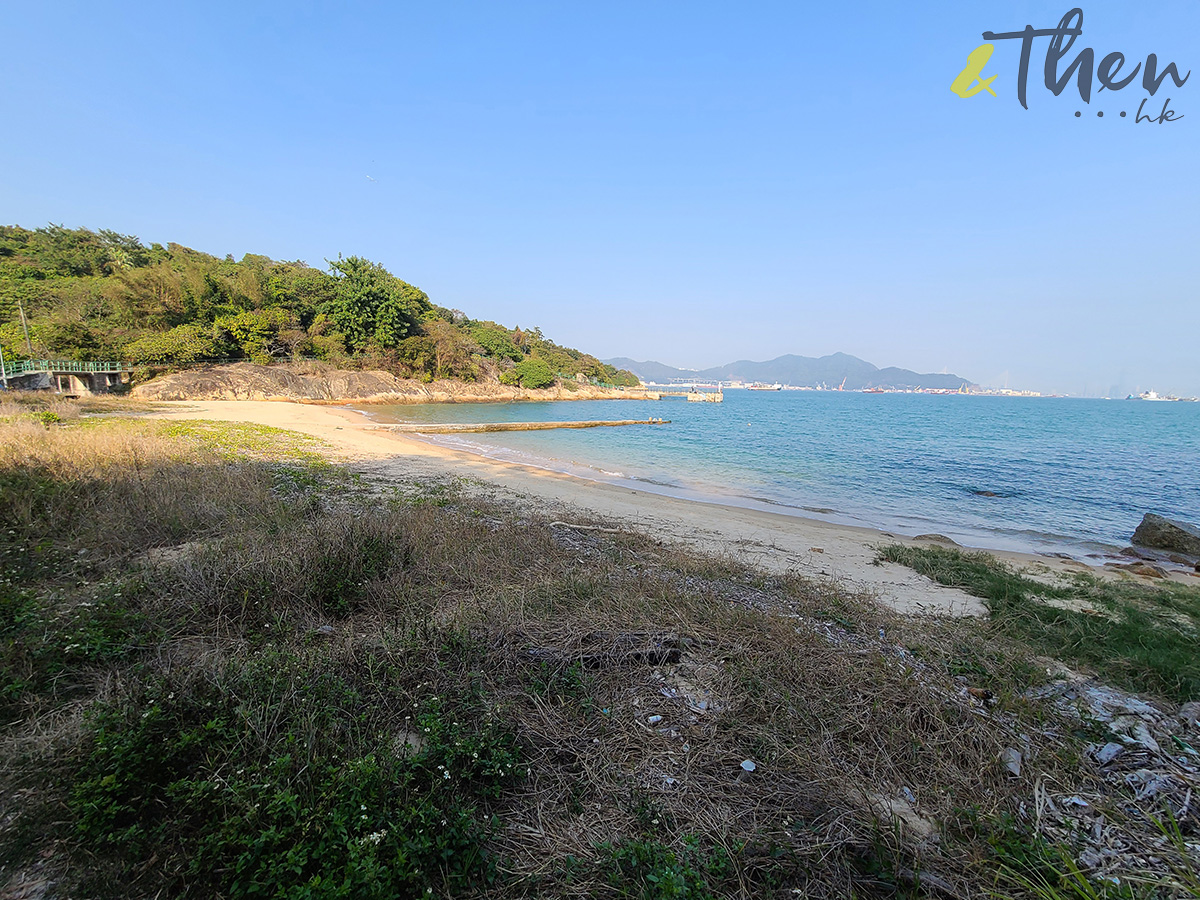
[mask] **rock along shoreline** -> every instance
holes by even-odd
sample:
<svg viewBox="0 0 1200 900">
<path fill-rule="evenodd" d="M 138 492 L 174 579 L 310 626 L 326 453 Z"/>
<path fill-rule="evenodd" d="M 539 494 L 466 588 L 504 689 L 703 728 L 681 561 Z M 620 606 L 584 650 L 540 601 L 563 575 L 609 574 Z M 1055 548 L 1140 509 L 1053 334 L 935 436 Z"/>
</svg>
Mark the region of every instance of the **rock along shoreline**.
<svg viewBox="0 0 1200 900">
<path fill-rule="evenodd" d="M 659 393 L 637 388 L 617 389 L 569 382 L 542 389 L 529 389 L 492 382 L 475 383 L 444 379 L 427 383 L 414 379 L 407 379 L 379 370 L 346 370 L 316 366 L 301 370 L 284 365 L 263 366 L 245 362 L 167 374 L 135 387 L 131 393 L 135 398 L 157 401 L 206 400 L 268 400 L 310 403 L 343 403 L 400 404 L 570 400 L 606 400 L 610 399 L 649 400 L 659 399 Z"/>
</svg>

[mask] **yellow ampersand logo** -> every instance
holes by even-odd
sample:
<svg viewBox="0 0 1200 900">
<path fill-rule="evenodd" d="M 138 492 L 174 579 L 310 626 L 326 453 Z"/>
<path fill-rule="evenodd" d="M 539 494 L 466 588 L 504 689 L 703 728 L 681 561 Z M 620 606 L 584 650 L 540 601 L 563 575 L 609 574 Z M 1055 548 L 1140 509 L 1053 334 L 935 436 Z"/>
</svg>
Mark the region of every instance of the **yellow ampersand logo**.
<svg viewBox="0 0 1200 900">
<path fill-rule="evenodd" d="M 990 84 L 998 77 L 994 75 L 986 79 L 981 78 L 982 70 L 989 60 L 994 50 L 994 45 L 990 43 L 984 43 L 972 50 L 968 57 L 968 64 L 958 75 L 952 83 L 951 90 L 960 97 L 967 98 L 972 97 L 984 90 L 997 97 Z"/>
</svg>

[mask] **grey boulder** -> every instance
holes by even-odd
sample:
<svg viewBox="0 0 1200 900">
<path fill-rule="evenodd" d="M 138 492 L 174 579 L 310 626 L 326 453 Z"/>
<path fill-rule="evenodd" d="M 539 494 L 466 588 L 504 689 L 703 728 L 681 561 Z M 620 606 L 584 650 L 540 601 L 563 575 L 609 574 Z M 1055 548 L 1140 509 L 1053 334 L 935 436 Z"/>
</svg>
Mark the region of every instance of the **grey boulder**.
<svg viewBox="0 0 1200 900">
<path fill-rule="evenodd" d="M 1136 545 L 1184 554 L 1194 557 L 1200 557 L 1200 529 L 1192 525 L 1172 520 L 1152 513 L 1145 515 L 1133 534 L 1132 543 Z"/>
</svg>

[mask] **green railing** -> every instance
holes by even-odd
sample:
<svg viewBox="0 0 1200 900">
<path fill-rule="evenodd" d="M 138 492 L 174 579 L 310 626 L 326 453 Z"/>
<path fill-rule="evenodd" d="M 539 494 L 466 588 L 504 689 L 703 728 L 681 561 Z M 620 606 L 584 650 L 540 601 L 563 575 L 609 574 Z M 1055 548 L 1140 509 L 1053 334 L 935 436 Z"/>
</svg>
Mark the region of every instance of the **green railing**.
<svg viewBox="0 0 1200 900">
<path fill-rule="evenodd" d="M 2 371 L 4 377 L 14 377 L 34 373 L 51 372 L 74 373 L 115 373 L 130 371 L 133 367 L 130 363 L 107 361 L 43 360 L 22 360 L 4 364 Z"/>
</svg>

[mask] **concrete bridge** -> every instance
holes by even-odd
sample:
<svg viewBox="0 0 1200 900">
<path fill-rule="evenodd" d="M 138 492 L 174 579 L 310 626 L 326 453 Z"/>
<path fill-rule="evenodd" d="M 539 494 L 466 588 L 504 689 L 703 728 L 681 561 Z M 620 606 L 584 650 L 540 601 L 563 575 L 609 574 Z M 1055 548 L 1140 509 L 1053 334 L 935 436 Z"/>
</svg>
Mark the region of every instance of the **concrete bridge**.
<svg viewBox="0 0 1200 900">
<path fill-rule="evenodd" d="M 133 366 L 128 363 L 105 361 L 43 360 L 23 360 L 0 365 L 0 383 L 6 389 L 36 390 L 47 389 L 64 394 L 83 394 L 108 392 L 128 383 Z"/>
</svg>

